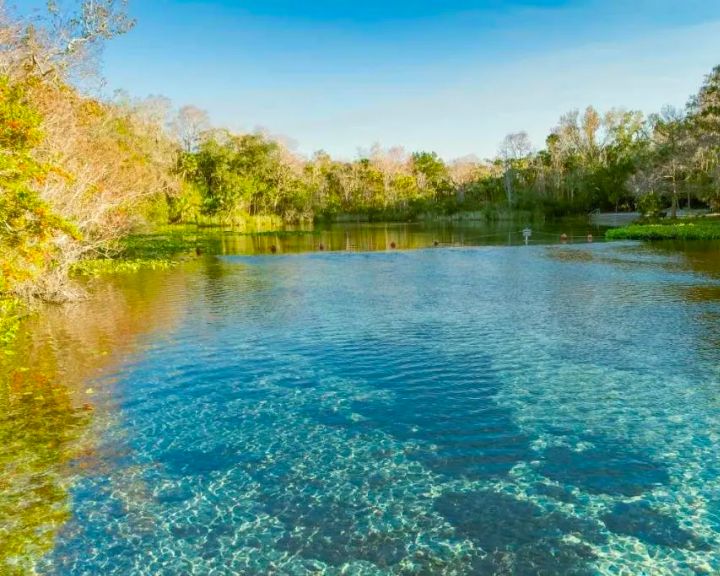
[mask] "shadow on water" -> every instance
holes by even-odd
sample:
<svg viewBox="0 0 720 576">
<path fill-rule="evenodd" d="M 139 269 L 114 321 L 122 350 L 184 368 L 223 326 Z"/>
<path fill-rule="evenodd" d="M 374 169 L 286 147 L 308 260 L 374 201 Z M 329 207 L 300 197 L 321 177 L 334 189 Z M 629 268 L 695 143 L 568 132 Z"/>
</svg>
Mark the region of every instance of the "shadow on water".
<svg viewBox="0 0 720 576">
<path fill-rule="evenodd" d="M 542 454 L 542 464 L 540 468 L 543 475 L 564 485 L 576 486 L 589 493 L 628 496 L 639 496 L 669 482 L 669 476 L 665 466 L 642 453 L 634 451 L 624 443 L 607 437 L 595 437 L 584 435 L 581 440 L 593 446 L 583 450 L 572 449 L 566 446 L 549 446 Z"/>
<path fill-rule="evenodd" d="M 503 476 L 518 462 L 530 457 L 528 438 L 514 425 L 510 410 L 498 406 L 492 398 L 502 384 L 493 374 L 490 358 L 478 351 L 471 359 L 428 351 L 426 355 L 400 345 L 386 346 L 381 340 L 359 343 L 356 349 L 328 349 L 322 353 L 329 357 L 342 356 L 347 370 L 335 369 L 335 375 L 342 378 L 363 380 L 378 388 L 393 391 L 392 400 L 372 403 L 356 401 L 351 407 L 365 418 L 359 423 L 341 420 L 333 413 L 315 415 L 319 422 L 328 425 L 340 424 L 358 429 L 383 430 L 399 440 L 413 442 L 418 448 L 414 457 L 438 474 L 475 480 Z M 405 359 L 422 357 L 416 365 L 407 364 Z M 398 372 L 392 371 L 387 367 L 398 367 Z"/>
<path fill-rule="evenodd" d="M 475 556 L 467 573 L 479 574 L 530 576 L 539 574 L 588 575 L 596 573 L 588 564 L 597 557 L 588 543 L 603 545 L 606 540 L 602 525 L 596 521 L 569 516 L 559 512 L 547 513 L 531 502 L 517 499 L 509 495 L 491 491 L 481 491 L 469 493 L 445 493 L 436 500 L 436 509 L 449 520 L 459 534 L 472 540 L 486 554 Z M 568 540 L 567 536 L 573 534 L 581 537 L 583 541 Z"/>
<path fill-rule="evenodd" d="M 689 531 L 682 528 L 676 519 L 669 515 L 654 509 L 648 503 L 640 501 L 628 503 L 622 502 L 615 505 L 610 512 L 601 518 L 609 530 L 618 534 L 633 536 L 650 545 L 664 546 L 677 548 L 708 549 L 708 544 Z"/>
</svg>

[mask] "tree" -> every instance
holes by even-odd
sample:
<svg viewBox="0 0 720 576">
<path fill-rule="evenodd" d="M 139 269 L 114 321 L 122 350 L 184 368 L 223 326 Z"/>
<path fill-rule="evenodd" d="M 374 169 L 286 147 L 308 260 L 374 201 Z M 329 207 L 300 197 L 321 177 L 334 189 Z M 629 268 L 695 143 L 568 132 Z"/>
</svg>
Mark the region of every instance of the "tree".
<svg viewBox="0 0 720 576">
<path fill-rule="evenodd" d="M 28 101 L 26 89 L 19 85 L 11 85 L 7 78 L 0 77 L 0 171 L 0 276 L 0 296 L 21 293 L 27 296 L 34 292 L 33 284 L 52 267 L 53 257 L 65 241 L 81 239 L 78 230 L 68 222 L 56 215 L 48 204 L 42 200 L 37 192 L 37 184 L 47 178 L 49 167 L 38 162 L 32 155 L 33 148 L 40 144 L 43 136 L 40 127 L 41 117 Z"/>
<path fill-rule="evenodd" d="M 650 120 L 654 145 L 654 169 L 669 194 L 671 202 L 671 217 L 676 219 L 679 202 L 679 191 L 688 171 L 692 154 L 691 149 L 692 141 L 689 134 L 685 114 L 680 110 L 670 107 L 665 107 L 660 114 L 651 115 Z M 688 207 L 690 204 L 690 193 L 688 187 Z"/>
<path fill-rule="evenodd" d="M 211 126 L 207 112 L 194 106 L 182 106 L 170 123 L 170 130 L 173 135 L 179 142 L 185 152 L 192 152 L 196 150 L 201 141 L 202 135 L 209 130 Z"/>
<path fill-rule="evenodd" d="M 419 152 L 412 155 L 412 168 L 420 191 L 430 197 L 436 200 L 440 199 L 445 194 L 452 189 L 447 167 L 441 158 L 435 152 Z"/>
<path fill-rule="evenodd" d="M 181 165 L 188 176 L 199 188 L 202 199 L 202 211 L 205 215 L 226 217 L 232 216 L 235 211 L 241 211 L 250 215 L 265 214 L 276 214 L 290 218 L 306 213 L 304 206 L 308 202 L 310 195 L 308 186 L 301 180 L 303 165 L 295 165 L 287 160 L 287 151 L 277 143 L 259 134 L 236 135 L 226 131 L 219 130 L 208 133 L 195 152 L 185 152 Z"/>
<path fill-rule="evenodd" d="M 504 174 L 503 178 L 508 206 L 513 206 L 513 193 L 515 176 L 522 160 L 526 158 L 532 151 L 532 147 L 527 132 L 523 132 L 511 133 L 506 136 L 500 146 L 499 153 L 504 169 Z"/>
<path fill-rule="evenodd" d="M 692 132 L 695 143 L 693 159 L 695 171 L 692 176 L 700 190 L 700 194 L 713 209 L 720 209 L 720 66 L 716 66 L 706 78 L 697 95 L 692 98 L 688 104 L 687 111 L 689 128 Z"/>
<path fill-rule="evenodd" d="M 456 159 L 449 164 L 449 172 L 452 183 L 456 191 L 456 198 L 459 203 L 463 203 L 465 200 L 466 193 L 473 183 L 477 181 L 481 175 L 480 172 L 481 168 L 479 159 L 475 155 L 471 155 Z"/>
<path fill-rule="evenodd" d="M 65 10 L 57 0 L 47 0 L 46 11 L 37 15 L 31 23 L 26 26 L 21 36 L 21 42 L 12 50 L 15 67 L 30 69 L 41 76 L 55 75 L 62 76 L 86 60 L 91 53 L 100 49 L 105 41 L 126 33 L 134 27 L 135 21 L 128 16 L 127 7 L 127 0 L 80 0 L 75 3 L 75 10 Z"/>
<path fill-rule="evenodd" d="M 396 182 L 399 176 L 406 172 L 409 159 L 407 152 L 401 147 L 393 147 L 386 150 L 382 148 L 379 144 L 374 144 L 369 153 L 369 159 L 372 166 L 381 174 L 382 182 L 382 192 L 379 199 L 379 204 L 384 208 L 396 205 L 400 199 L 399 191 L 396 186 Z"/>
<path fill-rule="evenodd" d="M 661 207 L 660 198 L 657 192 L 661 185 L 661 178 L 658 173 L 652 170 L 644 170 L 640 169 L 629 177 L 627 184 L 635 198 L 636 202 L 638 208 L 644 216 L 655 217 L 659 214 Z"/>
</svg>

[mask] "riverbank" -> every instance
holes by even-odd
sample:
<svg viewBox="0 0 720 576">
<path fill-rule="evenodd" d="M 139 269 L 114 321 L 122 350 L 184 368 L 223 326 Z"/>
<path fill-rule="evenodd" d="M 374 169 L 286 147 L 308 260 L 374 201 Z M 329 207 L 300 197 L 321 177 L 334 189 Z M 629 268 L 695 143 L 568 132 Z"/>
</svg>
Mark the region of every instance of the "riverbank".
<svg viewBox="0 0 720 576">
<path fill-rule="evenodd" d="M 606 240 L 642 240 L 646 241 L 667 240 L 720 240 L 720 217 L 710 217 L 697 219 L 664 223 L 636 224 L 610 229 L 606 232 Z"/>
</svg>

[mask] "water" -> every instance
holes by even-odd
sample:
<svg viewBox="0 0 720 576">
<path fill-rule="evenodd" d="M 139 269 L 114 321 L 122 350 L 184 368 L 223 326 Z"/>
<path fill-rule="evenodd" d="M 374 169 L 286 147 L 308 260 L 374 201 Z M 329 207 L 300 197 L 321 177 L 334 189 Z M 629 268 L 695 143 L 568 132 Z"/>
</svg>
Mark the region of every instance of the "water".
<svg viewBox="0 0 720 576">
<path fill-rule="evenodd" d="M 488 245 L 524 245 L 523 229 L 530 228 L 532 233 L 530 243 L 550 244 L 561 243 L 561 235 L 565 236 L 564 242 L 586 244 L 590 233 L 592 242 L 602 241 L 606 227 L 589 223 L 584 219 L 565 219 L 545 223 L 534 223 L 530 221 L 434 221 L 411 223 L 347 223 L 318 225 L 305 229 L 301 227 L 289 227 L 287 231 L 256 234 L 245 234 L 230 230 L 206 228 L 198 235 L 195 227 L 190 227 L 183 233 L 187 240 L 196 240 L 201 248 L 215 254 L 269 254 L 274 246 L 277 253 L 302 253 L 310 251 L 375 251 L 392 249 L 415 249 L 431 247 L 454 247 Z M 173 233 L 179 234 L 176 226 Z"/>
<path fill-rule="evenodd" d="M 31 329 L 22 358 L 27 360 L 0 431 L 13 425 L 23 441 L 4 449 L 20 465 L 0 485 L 0 506 L 14 550 L 22 549 L 40 574 L 359 574 L 714 574 L 720 572 L 720 252 L 717 245 L 681 249 L 626 243 L 493 247 L 249 256 L 203 256 L 170 271 L 145 272 L 101 284 L 90 302 L 46 312 Z M 3 502 L 30 500 L 45 521 Z M 38 372 L 62 381 L 34 393 Z M 27 543 L 38 524 L 47 538 Z M 47 453 L 54 429 L 63 435 Z"/>
</svg>

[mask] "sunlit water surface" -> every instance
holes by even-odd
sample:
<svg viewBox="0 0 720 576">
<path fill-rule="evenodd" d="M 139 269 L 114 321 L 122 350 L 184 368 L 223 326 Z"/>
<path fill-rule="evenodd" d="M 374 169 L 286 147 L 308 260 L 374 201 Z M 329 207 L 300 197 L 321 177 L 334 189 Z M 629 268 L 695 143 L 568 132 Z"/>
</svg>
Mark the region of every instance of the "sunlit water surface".
<svg viewBox="0 0 720 576">
<path fill-rule="evenodd" d="M 83 438 L 83 449 L 51 468 L 68 511 L 36 569 L 50 575 L 145 574 L 404 574 L 720 574 L 720 252 L 716 246 L 693 252 L 622 243 L 563 246 L 494 247 L 254 256 L 202 256 L 175 269 L 120 278 L 98 290 L 93 301 L 71 309 L 48 311 L 36 328 L 45 338 L 32 354 L 52 346 L 65 364 L 57 372 L 76 383 L 69 394 L 72 415 L 87 414 L 88 422 L 70 424 Z M 73 379 L 72 361 L 85 357 L 86 369 Z M 35 411 L 15 414 L 32 427 Z M 94 328 L 81 327 L 90 309 Z M 92 343 L 81 341 L 93 329 Z M 98 352 L 88 361 L 89 345 Z"/>
</svg>

